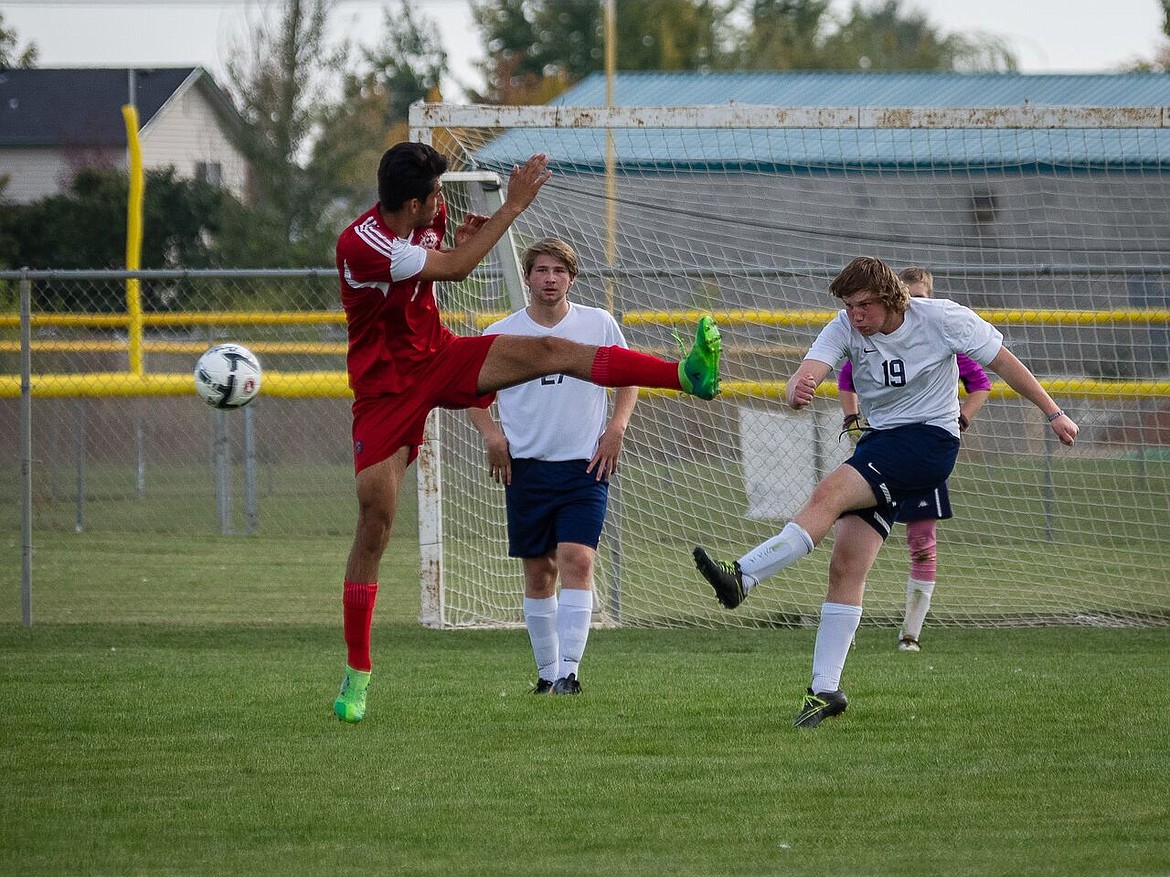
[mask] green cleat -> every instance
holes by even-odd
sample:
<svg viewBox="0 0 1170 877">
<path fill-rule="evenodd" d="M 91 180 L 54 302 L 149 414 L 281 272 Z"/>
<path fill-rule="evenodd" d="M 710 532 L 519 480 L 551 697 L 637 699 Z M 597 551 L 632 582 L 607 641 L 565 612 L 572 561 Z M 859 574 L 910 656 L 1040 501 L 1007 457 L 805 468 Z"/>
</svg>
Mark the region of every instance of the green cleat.
<svg viewBox="0 0 1170 877">
<path fill-rule="evenodd" d="M 683 357 L 678 366 L 680 385 L 684 392 L 706 400 L 712 399 L 720 392 L 720 377 L 721 339 L 720 332 L 712 317 L 705 315 L 699 319 L 695 342 L 688 353 L 681 338 L 675 333 Z"/>
<path fill-rule="evenodd" d="M 372 673 L 356 670 L 347 666 L 339 694 L 333 703 L 333 710 L 336 716 L 343 721 L 351 723 L 359 722 L 364 718 L 366 703 L 366 695 Z"/>
</svg>

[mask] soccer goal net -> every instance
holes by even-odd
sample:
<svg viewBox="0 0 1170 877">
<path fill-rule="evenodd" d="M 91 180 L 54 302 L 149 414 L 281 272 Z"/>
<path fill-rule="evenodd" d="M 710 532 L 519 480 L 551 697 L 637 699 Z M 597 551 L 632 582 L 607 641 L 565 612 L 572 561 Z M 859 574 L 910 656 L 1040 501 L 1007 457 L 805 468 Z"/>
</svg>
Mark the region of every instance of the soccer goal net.
<svg viewBox="0 0 1170 877">
<path fill-rule="evenodd" d="M 711 404 L 668 392 L 642 391 L 627 436 L 597 563 L 597 623 L 644 626 L 798 625 L 812 623 L 824 598 L 832 536 L 808 557 L 766 582 L 736 612 L 723 611 L 691 563 L 695 543 L 729 560 L 779 531 L 822 477 L 850 453 L 832 377 L 810 409 L 795 413 L 782 405 L 783 383 L 836 307 L 827 283 L 853 256 L 876 255 L 897 269 L 920 265 L 932 271 L 936 296 L 957 299 L 988 318 L 1082 428 L 1076 447 L 1060 447 L 1037 410 L 993 378 L 993 395 L 967 433 L 950 485 L 955 517 L 939 525 L 938 584 L 928 625 L 1163 624 L 1170 622 L 1170 579 L 1164 559 L 1170 535 L 1170 136 L 1163 109 L 1023 108 L 1014 110 L 788 109 L 765 107 L 614 108 L 418 105 L 411 111 L 414 137 L 439 147 L 459 173 L 445 186 L 453 215 L 492 206 L 513 165 L 540 151 L 549 154 L 554 176 L 514 227 L 512 244 L 465 283 L 439 292 L 453 331 L 470 334 L 525 302 L 514 260 L 525 244 L 545 236 L 563 237 L 582 255 L 574 300 L 612 310 L 632 347 L 674 358 L 673 329 L 690 339 L 697 316 L 711 312 L 723 331 L 725 358 L 723 393 Z M 507 553 L 503 490 L 488 478 L 481 441 L 462 412 L 439 412 L 420 466 L 424 623 L 445 626 L 521 624 L 522 565 Z M 901 620 L 908 570 L 905 530 L 897 527 L 867 581 L 866 623 L 894 626 Z"/>
</svg>

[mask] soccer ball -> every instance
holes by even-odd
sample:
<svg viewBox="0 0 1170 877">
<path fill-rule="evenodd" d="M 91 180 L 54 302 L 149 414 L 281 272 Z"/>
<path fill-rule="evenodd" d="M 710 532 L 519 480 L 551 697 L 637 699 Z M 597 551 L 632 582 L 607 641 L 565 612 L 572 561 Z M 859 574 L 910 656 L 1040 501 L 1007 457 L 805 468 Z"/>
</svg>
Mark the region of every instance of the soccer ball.
<svg viewBox="0 0 1170 877">
<path fill-rule="evenodd" d="M 194 370 L 194 380 L 197 393 L 208 405 L 221 409 L 235 409 L 245 406 L 254 399 L 260 390 L 261 380 L 261 369 L 258 359 L 245 346 L 229 343 L 213 346 L 201 355 Z"/>
</svg>

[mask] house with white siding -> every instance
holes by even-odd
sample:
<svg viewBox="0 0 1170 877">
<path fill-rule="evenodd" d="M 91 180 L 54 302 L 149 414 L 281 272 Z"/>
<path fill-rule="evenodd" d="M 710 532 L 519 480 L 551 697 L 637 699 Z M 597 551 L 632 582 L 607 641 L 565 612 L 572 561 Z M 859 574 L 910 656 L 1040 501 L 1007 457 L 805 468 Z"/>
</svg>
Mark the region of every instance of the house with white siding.
<svg viewBox="0 0 1170 877">
<path fill-rule="evenodd" d="M 0 70 L 0 179 L 8 178 L 0 193 L 0 201 L 28 203 L 65 190 L 80 168 L 92 166 L 126 168 L 128 160 L 127 139 L 122 107 L 132 102 L 137 107 L 143 162 L 146 169 L 174 167 L 178 178 L 201 179 L 223 187 L 243 199 L 248 175 L 247 162 L 232 144 L 230 133 L 243 123 L 238 111 L 206 70 L 200 67 L 140 69 L 116 68 L 41 68 Z"/>
</svg>

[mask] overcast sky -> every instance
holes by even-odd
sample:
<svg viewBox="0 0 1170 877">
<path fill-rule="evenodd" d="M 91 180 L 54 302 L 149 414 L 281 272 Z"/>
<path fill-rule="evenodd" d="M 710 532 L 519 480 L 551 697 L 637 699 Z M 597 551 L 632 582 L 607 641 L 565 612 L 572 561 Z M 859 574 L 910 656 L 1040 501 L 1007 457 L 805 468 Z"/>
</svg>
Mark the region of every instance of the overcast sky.
<svg viewBox="0 0 1170 877">
<path fill-rule="evenodd" d="M 249 17 L 279 7 L 277 0 L 3 0 L 0 7 L 6 26 L 16 31 L 23 44 L 34 41 L 40 49 L 39 66 L 163 66 L 204 65 L 220 80 L 232 44 L 246 34 Z M 947 32 L 980 30 L 1006 39 L 1020 60 L 1023 72 L 1109 72 L 1140 58 L 1150 59 L 1166 38 L 1161 33 L 1161 6 L 1156 0 L 903 0 L 904 7 L 925 10 L 931 21 Z M 454 82 L 481 84 L 473 63 L 483 56 L 472 24 L 469 0 L 424 0 L 415 7 L 440 24 L 454 79 L 444 85 L 445 96 L 453 101 L 462 98 Z M 363 34 L 375 33 L 381 28 L 383 0 L 334 0 L 334 28 L 360 42 Z M 848 9 L 848 0 L 833 0 L 837 9 Z"/>
</svg>

